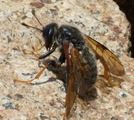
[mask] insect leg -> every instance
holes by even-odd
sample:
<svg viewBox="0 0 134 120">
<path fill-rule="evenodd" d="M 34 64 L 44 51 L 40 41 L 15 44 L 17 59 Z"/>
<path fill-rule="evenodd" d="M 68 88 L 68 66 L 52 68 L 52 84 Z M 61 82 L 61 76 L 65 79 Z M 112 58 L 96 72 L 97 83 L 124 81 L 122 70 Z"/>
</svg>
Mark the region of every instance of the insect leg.
<svg viewBox="0 0 134 120">
<path fill-rule="evenodd" d="M 39 51 L 46 45 L 44 45 L 42 46 L 38 49 L 34 50 L 30 50 L 32 51 L 25 49 L 23 49 L 23 52 L 27 52 L 32 53 L 36 58 L 40 58 L 39 57 L 37 54 L 34 53 Z"/>
<path fill-rule="evenodd" d="M 43 59 L 50 55 L 51 54 L 56 50 L 54 49 L 51 50 L 44 54 L 37 58 L 42 59 Z"/>
<path fill-rule="evenodd" d="M 26 83 L 30 83 L 34 80 L 39 78 L 45 69 L 48 68 L 49 65 L 52 65 L 54 67 L 58 67 L 63 63 L 65 62 L 65 58 L 64 54 L 61 54 L 60 58 L 59 58 L 58 62 L 54 61 L 52 61 L 52 60 L 48 62 L 46 66 L 43 67 L 43 69 L 41 69 L 39 73 L 32 79 L 27 81 L 20 80 L 16 80 L 15 78 L 14 82 L 19 82 Z M 46 55 L 47 57 L 49 53 L 50 54 L 53 52 L 49 51 L 50 52 L 46 53 Z"/>
<path fill-rule="evenodd" d="M 109 77 L 108 70 L 104 68 L 104 75 L 105 79 L 107 79 L 108 81 Z"/>
<path fill-rule="evenodd" d="M 39 59 L 44 59 L 45 58 L 54 52 L 57 47 L 57 44 L 55 42 L 54 44 L 51 50 L 50 50 L 46 53 L 40 56 Z"/>
<path fill-rule="evenodd" d="M 50 62 L 49 61 L 47 65 L 42 68 L 44 69 L 41 69 L 39 73 L 32 79 L 27 81 L 20 80 L 16 80 L 15 78 L 14 82 L 18 82 L 25 83 L 30 83 L 34 80 L 39 78 L 45 69 L 49 67 L 48 66 L 52 63 Z"/>
<path fill-rule="evenodd" d="M 104 77 L 108 82 L 108 86 L 112 87 L 117 86 L 121 87 L 121 82 L 123 82 L 123 79 L 122 79 L 109 75 L 109 73 L 105 68 L 104 70 Z"/>
</svg>

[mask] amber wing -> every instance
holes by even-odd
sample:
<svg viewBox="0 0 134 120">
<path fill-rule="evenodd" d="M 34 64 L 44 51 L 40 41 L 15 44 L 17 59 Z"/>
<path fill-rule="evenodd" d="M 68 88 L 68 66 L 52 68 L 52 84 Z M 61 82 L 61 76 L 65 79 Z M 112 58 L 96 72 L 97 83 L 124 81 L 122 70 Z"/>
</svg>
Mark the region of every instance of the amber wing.
<svg viewBox="0 0 134 120">
<path fill-rule="evenodd" d="M 94 40 L 88 36 L 84 34 L 84 37 L 86 41 L 90 47 L 96 54 L 97 58 L 99 58 L 104 67 L 105 71 L 104 75 L 107 76 L 109 72 L 117 76 L 123 76 L 125 73 L 124 68 L 122 64 L 118 58 L 109 50 L 103 45 L 98 42 Z"/>
<path fill-rule="evenodd" d="M 69 43 L 68 44 L 68 49 L 67 46 L 65 44 L 67 44 L 67 41 L 66 43 L 64 42 L 64 45 L 63 45 L 66 58 L 67 62 L 68 83 L 66 99 L 66 109 L 64 117 L 64 120 L 67 120 L 69 117 L 71 113 L 70 114 L 71 108 L 72 108 L 74 103 L 77 96 L 78 95 L 82 95 L 82 94 L 84 95 L 87 90 L 90 89 L 88 83 L 86 83 L 88 78 L 89 78 L 90 67 L 83 58 L 81 54 L 80 54 L 78 50 L 73 47 L 73 44 Z"/>
</svg>

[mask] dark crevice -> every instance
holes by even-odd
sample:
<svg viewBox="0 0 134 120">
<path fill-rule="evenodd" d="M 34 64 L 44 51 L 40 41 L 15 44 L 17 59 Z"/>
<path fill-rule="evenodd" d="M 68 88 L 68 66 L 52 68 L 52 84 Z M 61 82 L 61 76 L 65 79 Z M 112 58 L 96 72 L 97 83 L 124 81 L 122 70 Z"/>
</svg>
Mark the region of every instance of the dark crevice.
<svg viewBox="0 0 134 120">
<path fill-rule="evenodd" d="M 121 11 L 123 11 L 126 15 L 127 18 L 131 25 L 131 36 L 130 40 L 132 44 L 132 45 L 130 49 L 131 53 L 131 57 L 133 57 L 134 59 L 134 46 L 133 48 L 134 44 L 134 1 L 132 0 L 114 0 L 119 6 Z"/>
</svg>

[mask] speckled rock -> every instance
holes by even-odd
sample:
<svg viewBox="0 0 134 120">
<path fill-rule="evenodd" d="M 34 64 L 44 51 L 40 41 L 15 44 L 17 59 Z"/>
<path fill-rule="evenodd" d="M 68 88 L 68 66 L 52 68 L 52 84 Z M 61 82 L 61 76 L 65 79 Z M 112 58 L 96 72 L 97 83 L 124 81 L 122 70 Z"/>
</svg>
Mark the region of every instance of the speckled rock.
<svg viewBox="0 0 134 120">
<path fill-rule="evenodd" d="M 60 80 L 62 75 L 60 75 L 65 69 L 64 65 L 59 69 L 55 70 L 55 73 L 49 70 L 45 70 L 41 77 L 37 80 L 33 81 L 33 84 L 14 83 L 14 79 L 28 80 L 34 77 L 42 67 L 44 62 L 50 59 L 56 59 L 59 55 L 57 51 L 44 61 L 40 62 L 34 55 L 26 53 L 22 50 L 26 49 L 30 50 L 37 49 L 44 45 L 44 42 L 40 32 L 35 29 L 25 27 L 21 24 L 22 22 L 35 27 L 42 28 L 31 13 L 32 9 L 36 10 L 36 15 L 42 24 L 44 26 L 52 22 L 56 22 L 60 25 L 65 24 L 74 26 L 78 28 L 82 32 L 90 36 L 103 44 L 118 56 L 125 68 L 126 74 L 121 78 L 125 80 L 121 84 L 121 88 L 117 87 L 106 87 L 107 92 L 103 92 L 96 88 L 96 97 L 90 100 L 88 106 L 90 106 L 87 110 L 83 109 L 80 104 L 77 104 L 76 110 L 75 110 L 71 119 L 74 120 L 133 120 L 134 116 L 134 59 L 129 57 L 128 51 L 130 44 L 129 40 L 130 32 L 130 25 L 127 20 L 124 14 L 120 11 L 118 6 L 111 0 L 87 0 L 83 1 L 77 0 L 30 0 L 6 0 L 4 1 L 0 0 L 0 69 L 0 120 L 62 120 L 65 110 L 65 98 L 66 92 L 62 81 Z M 98 66 L 99 74 L 103 74 L 103 69 L 102 65 L 98 61 Z M 44 47 L 38 54 L 42 54 L 46 52 L 46 50 Z"/>
</svg>

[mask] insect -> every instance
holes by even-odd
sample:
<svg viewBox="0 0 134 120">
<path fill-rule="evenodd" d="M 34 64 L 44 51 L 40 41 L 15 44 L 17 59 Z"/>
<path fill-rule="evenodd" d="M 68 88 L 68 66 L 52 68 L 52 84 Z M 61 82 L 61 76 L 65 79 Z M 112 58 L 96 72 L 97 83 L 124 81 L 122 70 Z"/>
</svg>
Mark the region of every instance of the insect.
<svg viewBox="0 0 134 120">
<path fill-rule="evenodd" d="M 49 61 L 47 65 L 32 79 L 27 81 L 15 80 L 16 82 L 30 83 L 35 79 L 39 78 L 43 71 L 50 65 L 54 67 L 60 67 L 62 63 L 66 62 L 66 81 L 67 87 L 66 102 L 65 106 L 66 108 L 64 116 L 63 120 L 64 119 L 65 120 L 69 119 L 70 111 L 75 101 L 77 95 L 81 97 L 85 97 L 84 96 L 88 90 L 92 88 L 95 84 L 97 80 L 97 72 L 96 57 L 100 60 L 104 67 L 104 76 L 107 80 L 110 86 L 114 86 L 114 84 L 110 81 L 109 76 L 110 78 L 111 73 L 117 76 L 123 76 L 125 73 L 124 68 L 122 64 L 118 58 L 109 50 L 103 45 L 86 35 L 82 33 L 76 28 L 71 26 L 65 25 L 58 27 L 58 24 L 54 23 L 51 23 L 45 27 L 41 30 L 37 28 L 36 29 L 42 32 L 44 40 L 45 40 L 45 46 L 48 51 L 48 52 L 40 56 L 39 59 L 44 59 L 55 51 L 55 49 L 59 49 L 61 55 L 60 56 L 58 61 Z M 40 22 L 37 18 L 34 11 L 32 11 L 33 14 L 37 20 L 40 24 L 42 26 Z M 25 26 L 35 28 L 26 24 L 22 23 Z"/>
</svg>

